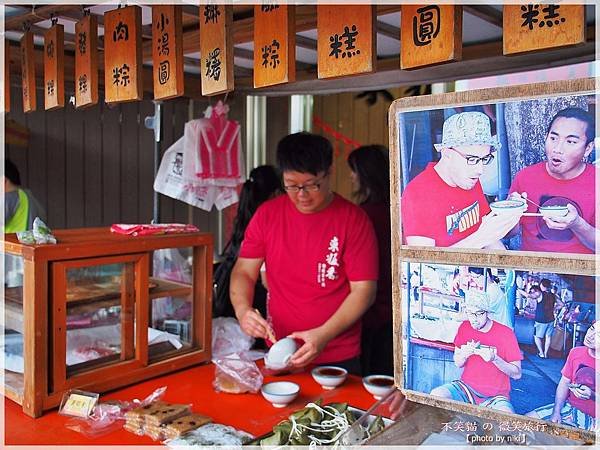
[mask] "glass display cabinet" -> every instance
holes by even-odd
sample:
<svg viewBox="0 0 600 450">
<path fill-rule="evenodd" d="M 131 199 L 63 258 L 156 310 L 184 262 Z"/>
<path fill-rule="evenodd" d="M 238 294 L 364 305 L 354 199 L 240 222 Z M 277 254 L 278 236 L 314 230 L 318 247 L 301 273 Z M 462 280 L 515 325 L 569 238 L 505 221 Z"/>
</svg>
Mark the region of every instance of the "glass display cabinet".
<svg viewBox="0 0 600 450">
<path fill-rule="evenodd" d="M 4 340 L 6 396 L 22 405 L 24 412 L 33 417 L 41 415 L 43 411 L 58 406 L 65 390 L 76 388 L 101 392 L 210 360 L 213 239 L 209 233 L 194 233 L 132 237 L 111 233 L 108 228 L 56 230 L 57 245 L 25 245 L 18 242 L 15 234 L 5 234 L 5 315 Z"/>
</svg>

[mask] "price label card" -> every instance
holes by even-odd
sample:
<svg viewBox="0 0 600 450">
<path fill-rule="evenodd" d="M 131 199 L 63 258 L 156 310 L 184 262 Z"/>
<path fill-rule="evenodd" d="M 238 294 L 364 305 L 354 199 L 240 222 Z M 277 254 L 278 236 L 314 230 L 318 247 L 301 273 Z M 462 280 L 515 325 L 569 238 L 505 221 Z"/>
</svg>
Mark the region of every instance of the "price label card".
<svg viewBox="0 0 600 450">
<path fill-rule="evenodd" d="M 95 393 L 80 391 L 70 391 L 64 395 L 59 412 L 60 414 L 65 415 L 79 417 L 88 417 L 91 413 L 100 396 Z"/>
</svg>

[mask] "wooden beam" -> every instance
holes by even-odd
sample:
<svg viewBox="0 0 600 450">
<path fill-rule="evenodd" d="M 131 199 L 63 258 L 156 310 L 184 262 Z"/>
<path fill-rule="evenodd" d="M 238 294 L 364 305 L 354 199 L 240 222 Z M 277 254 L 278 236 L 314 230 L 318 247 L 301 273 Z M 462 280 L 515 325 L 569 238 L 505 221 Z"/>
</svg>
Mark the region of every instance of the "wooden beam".
<svg viewBox="0 0 600 450">
<path fill-rule="evenodd" d="M 400 28 L 390 25 L 384 22 L 378 20 L 376 23 L 376 30 L 378 34 L 381 34 L 387 37 L 395 40 L 400 41 Z"/>
<path fill-rule="evenodd" d="M 295 40 L 296 38 L 296 46 L 299 47 L 315 51 L 316 53 L 317 49 L 317 40 L 300 35 L 297 34 Z"/>
<path fill-rule="evenodd" d="M 64 11 L 57 15 L 63 18 L 77 22 L 81 20 L 84 16 L 83 12 L 80 7 L 80 10 L 68 11 Z M 100 14 L 91 13 L 89 14 L 95 17 L 99 26 L 104 26 L 104 16 Z"/>
<path fill-rule="evenodd" d="M 250 50 L 242 48 L 234 47 L 234 56 L 237 57 L 248 60 L 253 61 L 254 57 L 254 53 L 253 50 Z"/>
<path fill-rule="evenodd" d="M 47 5 L 38 7 L 33 6 L 31 10 L 26 13 L 11 17 L 5 20 L 5 30 L 22 30 L 25 22 L 31 24 L 50 19 L 51 15 L 53 14 L 57 16 L 62 13 L 70 11 L 81 10 L 81 5 Z"/>
<path fill-rule="evenodd" d="M 483 5 L 463 5 L 463 11 L 468 13 L 481 19 L 497 27 L 502 29 L 503 25 L 503 16 L 502 12 L 496 9 L 491 6 Z"/>
</svg>

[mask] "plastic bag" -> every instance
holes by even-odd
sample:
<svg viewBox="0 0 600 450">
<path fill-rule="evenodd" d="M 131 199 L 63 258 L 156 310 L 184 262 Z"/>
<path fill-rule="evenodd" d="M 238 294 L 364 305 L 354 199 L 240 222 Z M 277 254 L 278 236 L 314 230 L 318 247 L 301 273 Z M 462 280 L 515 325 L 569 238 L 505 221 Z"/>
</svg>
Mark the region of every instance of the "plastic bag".
<svg viewBox="0 0 600 450">
<path fill-rule="evenodd" d="M 89 438 L 93 438 L 107 434 L 123 427 L 125 420 L 125 414 L 129 411 L 138 407 L 147 405 L 162 398 L 167 388 L 164 386 L 155 390 L 148 396 L 142 400 L 135 399 L 131 401 L 122 401 L 116 400 L 97 404 L 94 409 L 92 414 L 86 419 L 75 418 L 68 421 L 65 425 L 66 428 L 80 433 Z"/>
<path fill-rule="evenodd" d="M 254 338 L 244 333 L 236 319 L 229 317 L 219 317 L 212 320 L 212 354 L 215 359 L 228 355 L 236 353 L 240 354 L 249 351 L 254 342 Z"/>
<path fill-rule="evenodd" d="M 220 392 L 235 393 L 242 393 L 249 392 L 256 393 L 261 387 L 263 383 L 263 376 L 255 362 L 247 358 L 242 354 L 236 353 L 212 360 L 216 367 L 213 385 L 216 391 Z"/>
</svg>

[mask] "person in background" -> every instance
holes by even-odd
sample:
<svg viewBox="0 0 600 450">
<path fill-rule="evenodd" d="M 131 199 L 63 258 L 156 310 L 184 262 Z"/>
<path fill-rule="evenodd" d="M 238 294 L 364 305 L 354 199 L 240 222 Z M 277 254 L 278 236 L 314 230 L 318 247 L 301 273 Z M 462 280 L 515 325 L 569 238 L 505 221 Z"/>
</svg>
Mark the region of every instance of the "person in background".
<svg viewBox="0 0 600 450">
<path fill-rule="evenodd" d="M 496 137 L 492 138 L 489 117 L 480 112 L 466 112 L 453 115 L 444 121 L 442 142 L 434 145 L 440 156 L 438 163 L 431 163 L 418 175 L 407 184 L 401 199 L 402 230 L 404 242 L 409 245 L 469 248 L 506 249 L 501 241 L 518 223 L 523 211 L 519 208 L 510 213 L 494 214 L 491 210 L 483 192 L 480 180 L 485 166 L 491 163 L 494 158 L 494 152 L 501 146 Z"/>
<path fill-rule="evenodd" d="M 29 190 L 21 187 L 21 181 L 20 174 L 15 164 L 9 159 L 5 157 L 5 170 L 4 174 L 5 184 L 5 208 L 4 233 L 13 233 L 32 229 L 35 218 L 39 217 L 44 221 L 44 211 L 41 205 Z"/>
<path fill-rule="evenodd" d="M 236 261 L 247 226 L 258 207 L 266 201 L 282 193 L 281 178 L 275 167 L 268 165 L 263 165 L 252 169 L 247 180 L 243 184 L 239 197 L 239 203 L 231 237 L 229 241 L 225 246 L 223 253 L 223 260 L 217 268 L 213 276 L 215 291 L 213 303 L 213 316 L 235 317 L 229 294 L 231 272 Z M 267 291 L 263 280 L 257 280 L 253 304 L 262 314 L 266 314 L 266 303 Z"/>
<path fill-rule="evenodd" d="M 596 398 L 595 390 L 597 374 L 596 369 L 598 332 L 594 321 L 587 331 L 584 338 L 583 345 L 572 348 L 561 371 L 561 378 L 557 386 L 554 403 L 537 408 L 529 412 L 526 416 L 542 419 L 591 431 L 598 431 L 595 402 Z"/>
<path fill-rule="evenodd" d="M 487 267 L 486 272 L 487 281 L 486 286 L 486 292 L 488 296 L 490 304 L 490 311 L 489 315 L 491 319 L 512 329 L 514 329 L 514 314 L 511 314 L 512 310 L 506 294 L 500 286 L 498 277 L 492 273 L 491 269 Z"/>
<path fill-rule="evenodd" d="M 348 157 L 348 164 L 351 170 L 351 179 L 354 190 L 353 195 L 361 207 L 367 214 L 371 220 L 378 240 L 379 258 L 379 274 L 375 302 L 364 315 L 362 321 L 361 356 L 362 374 L 365 376 L 371 374 L 382 374 L 393 375 L 393 344 L 391 254 L 390 197 L 389 178 L 389 167 L 388 150 L 385 146 L 374 145 L 360 147 L 351 152 Z"/>
<path fill-rule="evenodd" d="M 273 330 L 277 339 L 288 337 L 301 341 L 302 345 L 292 356 L 290 363 L 292 367 L 304 367 L 310 364 L 336 364 L 357 375 L 361 374 L 360 359 L 361 318 L 374 301 L 379 274 L 377 240 L 370 220 L 362 209 L 331 191 L 333 148 L 325 137 L 303 132 L 288 135 L 279 142 L 277 149 L 277 160 L 287 194 L 268 201 L 259 207 L 246 229 L 240 252 L 232 274 L 230 296 L 242 330 L 250 336 L 267 338 Z M 255 285 L 263 261 L 265 261 L 269 292 L 266 321 L 252 306 Z"/>
<path fill-rule="evenodd" d="M 561 217 L 522 217 L 520 228 L 522 233 L 521 250 L 569 253 L 593 253 L 600 235 L 595 222 L 596 205 L 595 190 L 596 167 L 586 161 L 594 148 L 595 124 L 594 117 L 582 108 L 572 108 L 561 109 L 552 119 L 548 127 L 545 143 L 546 160 L 524 168 L 516 174 L 510 188 L 509 194 L 511 198 L 524 200 L 526 196 L 529 213 L 538 213 L 538 206 L 567 206 L 567 214 Z"/>
<path fill-rule="evenodd" d="M 491 310 L 487 294 L 479 291 L 467 291 L 465 301 L 465 311 L 467 318 L 459 327 L 454 342 L 455 347 L 454 360 L 456 366 L 463 369 L 459 379 L 434 388 L 431 392 L 432 396 L 468 403 L 502 411 L 515 413 L 510 401 L 511 379 L 520 379 L 522 374 L 521 363 L 523 357 L 512 329 L 491 319 L 489 315 Z"/>
<path fill-rule="evenodd" d="M 550 280 L 543 278 L 540 282 L 541 295 L 537 297 L 537 304 L 535 313 L 534 332 L 534 339 L 538 352 L 539 358 L 547 358 L 552 336 L 554 329 L 553 325 L 554 321 L 554 308 L 556 297 L 551 291 L 552 284 Z M 541 342 L 544 338 L 544 343 Z"/>
</svg>

